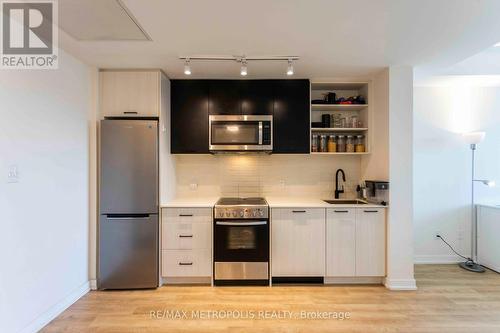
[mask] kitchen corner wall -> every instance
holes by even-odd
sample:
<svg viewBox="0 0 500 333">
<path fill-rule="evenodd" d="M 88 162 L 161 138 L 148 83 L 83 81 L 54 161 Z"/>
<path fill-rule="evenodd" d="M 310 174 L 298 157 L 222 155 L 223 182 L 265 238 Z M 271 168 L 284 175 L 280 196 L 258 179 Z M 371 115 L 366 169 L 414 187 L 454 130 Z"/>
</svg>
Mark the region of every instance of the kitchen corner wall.
<svg viewBox="0 0 500 333">
<path fill-rule="evenodd" d="M 177 197 L 194 196 L 308 196 L 320 198 L 333 198 L 335 172 L 339 167 L 345 171 L 347 183 L 345 197 L 356 197 L 355 189 L 360 179 L 361 161 L 359 156 L 277 155 L 176 155 Z"/>
</svg>

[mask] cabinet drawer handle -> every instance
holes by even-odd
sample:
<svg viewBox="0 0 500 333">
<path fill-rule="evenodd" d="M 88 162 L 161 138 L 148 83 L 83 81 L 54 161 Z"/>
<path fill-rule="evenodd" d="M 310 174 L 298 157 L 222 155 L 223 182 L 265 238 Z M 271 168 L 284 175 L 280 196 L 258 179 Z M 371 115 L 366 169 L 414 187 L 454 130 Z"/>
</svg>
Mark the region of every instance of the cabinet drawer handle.
<svg viewBox="0 0 500 333">
<path fill-rule="evenodd" d="M 194 236 L 192 235 L 179 235 L 179 238 L 191 238 Z"/>
<path fill-rule="evenodd" d="M 379 211 L 377 210 L 364 210 L 365 213 L 376 213 Z"/>
<path fill-rule="evenodd" d="M 306 213 L 306 211 L 304 210 L 294 210 L 291 212 L 296 213 Z"/>
<path fill-rule="evenodd" d="M 193 262 L 179 262 L 179 265 L 182 266 L 189 266 L 193 265 Z"/>
<path fill-rule="evenodd" d="M 138 114 L 138 112 L 134 111 L 126 111 L 122 113 L 126 114 Z"/>
<path fill-rule="evenodd" d="M 346 210 L 334 210 L 335 213 L 347 213 L 350 211 Z"/>
<path fill-rule="evenodd" d="M 180 217 L 191 217 L 194 215 L 192 214 L 179 214 Z"/>
</svg>

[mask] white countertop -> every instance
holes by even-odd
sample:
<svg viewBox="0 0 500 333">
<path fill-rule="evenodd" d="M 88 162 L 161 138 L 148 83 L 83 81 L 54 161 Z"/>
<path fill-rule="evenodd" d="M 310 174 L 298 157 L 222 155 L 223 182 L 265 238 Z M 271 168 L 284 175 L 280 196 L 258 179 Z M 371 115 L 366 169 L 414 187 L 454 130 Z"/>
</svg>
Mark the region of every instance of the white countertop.
<svg viewBox="0 0 500 333">
<path fill-rule="evenodd" d="M 161 208 L 212 208 L 215 204 L 219 198 L 218 196 L 216 197 L 182 197 L 176 198 L 166 203 L 161 205 Z"/>
<path fill-rule="evenodd" d="M 353 204 L 337 204 L 333 205 L 325 202 L 321 198 L 303 197 L 275 197 L 271 196 L 265 198 L 271 208 L 330 208 L 335 207 L 354 208 L 358 207 L 373 208 L 386 208 L 388 207 L 376 204 L 357 205 Z M 213 207 L 219 198 L 220 197 L 178 197 L 160 206 L 163 208 L 186 208 L 190 207 L 195 208 L 208 208 Z"/>
<path fill-rule="evenodd" d="M 337 204 L 333 205 L 323 201 L 324 200 L 320 198 L 302 197 L 274 197 L 266 197 L 267 202 L 271 208 L 330 208 L 334 207 L 355 208 L 359 207 L 372 208 L 386 208 L 388 207 L 376 204 L 366 204 L 362 205 L 350 204 Z"/>
<path fill-rule="evenodd" d="M 491 208 L 500 209 L 500 205 L 496 204 L 482 203 L 483 204 L 478 204 L 475 206 L 479 206 Z"/>
</svg>

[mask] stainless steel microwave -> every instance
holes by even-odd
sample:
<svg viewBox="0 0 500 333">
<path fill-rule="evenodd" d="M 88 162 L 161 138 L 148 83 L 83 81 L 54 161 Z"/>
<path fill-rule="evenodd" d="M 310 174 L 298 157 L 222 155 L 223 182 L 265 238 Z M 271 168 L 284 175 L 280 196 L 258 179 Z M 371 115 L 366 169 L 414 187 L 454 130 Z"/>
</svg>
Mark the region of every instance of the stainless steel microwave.
<svg viewBox="0 0 500 333">
<path fill-rule="evenodd" d="M 209 115 L 209 150 L 212 152 L 228 152 L 249 151 L 272 152 L 273 148 L 273 115 Z"/>
</svg>

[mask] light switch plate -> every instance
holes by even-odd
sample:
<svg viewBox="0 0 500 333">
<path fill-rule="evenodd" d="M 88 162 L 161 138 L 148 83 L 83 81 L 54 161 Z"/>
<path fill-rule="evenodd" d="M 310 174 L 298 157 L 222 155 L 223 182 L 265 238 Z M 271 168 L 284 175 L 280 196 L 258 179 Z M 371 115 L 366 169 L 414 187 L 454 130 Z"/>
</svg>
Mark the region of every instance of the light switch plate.
<svg viewBox="0 0 500 333">
<path fill-rule="evenodd" d="M 17 165 L 11 165 L 8 167 L 7 182 L 10 183 L 15 183 L 19 182 L 19 178 L 18 167 Z"/>
</svg>

